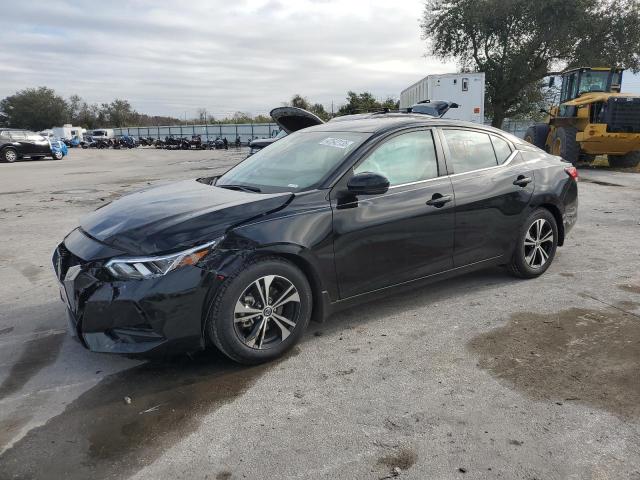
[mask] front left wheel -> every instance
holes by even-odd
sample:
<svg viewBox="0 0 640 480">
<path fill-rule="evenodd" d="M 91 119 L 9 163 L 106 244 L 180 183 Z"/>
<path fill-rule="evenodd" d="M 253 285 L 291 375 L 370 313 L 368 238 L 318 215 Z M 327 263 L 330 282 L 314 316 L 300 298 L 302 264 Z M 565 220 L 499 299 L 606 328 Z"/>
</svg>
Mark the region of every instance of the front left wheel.
<svg viewBox="0 0 640 480">
<path fill-rule="evenodd" d="M 225 280 L 213 302 L 207 321 L 206 330 L 210 339 L 219 350 L 234 361 L 245 364 L 256 364 L 266 362 L 279 357 L 300 340 L 310 320 L 312 309 L 312 292 L 306 276 L 293 264 L 279 257 L 268 257 L 251 261 Z"/>
<path fill-rule="evenodd" d="M 561 157 L 565 160 L 575 165 L 578 162 L 580 154 L 580 144 L 576 141 L 577 129 L 573 127 L 559 127 L 556 128 L 552 137 L 551 149 L 550 153 Z"/>
</svg>

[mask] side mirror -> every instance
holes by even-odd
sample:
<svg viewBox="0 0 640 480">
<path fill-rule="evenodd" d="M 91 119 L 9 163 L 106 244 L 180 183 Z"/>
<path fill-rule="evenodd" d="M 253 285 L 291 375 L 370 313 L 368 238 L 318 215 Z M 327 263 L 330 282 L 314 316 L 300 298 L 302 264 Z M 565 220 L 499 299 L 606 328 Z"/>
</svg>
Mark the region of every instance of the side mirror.
<svg viewBox="0 0 640 480">
<path fill-rule="evenodd" d="M 355 175 L 348 181 L 347 188 L 350 193 L 357 195 L 377 195 L 386 193 L 388 191 L 390 184 L 389 180 L 385 177 L 379 174 L 370 172 L 364 172 Z"/>
<path fill-rule="evenodd" d="M 456 103 L 451 103 L 449 106 L 449 108 L 459 108 L 459 105 Z"/>
</svg>

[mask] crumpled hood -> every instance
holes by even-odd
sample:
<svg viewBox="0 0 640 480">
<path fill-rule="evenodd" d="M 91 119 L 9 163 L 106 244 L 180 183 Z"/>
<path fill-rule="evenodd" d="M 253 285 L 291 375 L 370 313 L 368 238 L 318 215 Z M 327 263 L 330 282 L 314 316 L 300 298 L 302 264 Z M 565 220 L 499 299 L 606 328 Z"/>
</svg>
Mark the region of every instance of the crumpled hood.
<svg viewBox="0 0 640 480">
<path fill-rule="evenodd" d="M 260 194 L 224 189 L 201 183 L 195 180 L 188 180 L 149 189 L 125 196 L 93 212 L 81 221 L 80 228 L 90 236 L 106 244 L 134 255 L 146 255 L 186 248 L 212 240 L 224 234 L 228 228 L 280 208 L 292 198 L 291 193 Z"/>
</svg>

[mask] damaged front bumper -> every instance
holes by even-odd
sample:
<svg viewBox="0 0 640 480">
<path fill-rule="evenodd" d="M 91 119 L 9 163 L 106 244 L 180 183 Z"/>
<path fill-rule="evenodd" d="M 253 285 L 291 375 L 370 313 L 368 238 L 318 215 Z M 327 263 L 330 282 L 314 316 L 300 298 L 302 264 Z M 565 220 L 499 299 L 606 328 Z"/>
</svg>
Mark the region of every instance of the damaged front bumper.
<svg viewBox="0 0 640 480">
<path fill-rule="evenodd" d="M 60 295 L 66 306 L 70 332 L 88 349 L 97 352 L 125 354 L 167 354 L 204 349 L 203 324 L 211 296 L 215 294 L 219 282 L 215 273 L 196 266 L 183 267 L 165 275 L 143 280 L 115 280 L 103 266 L 114 254 L 114 250 L 75 230 L 54 252 L 53 263 L 60 285 Z"/>
</svg>

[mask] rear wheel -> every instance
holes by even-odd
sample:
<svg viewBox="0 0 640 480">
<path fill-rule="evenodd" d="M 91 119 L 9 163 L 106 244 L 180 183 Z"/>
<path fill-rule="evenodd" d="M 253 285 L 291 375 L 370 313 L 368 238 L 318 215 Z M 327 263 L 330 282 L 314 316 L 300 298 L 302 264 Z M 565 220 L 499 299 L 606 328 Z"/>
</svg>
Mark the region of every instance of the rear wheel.
<svg viewBox="0 0 640 480">
<path fill-rule="evenodd" d="M 635 167 L 640 164 L 640 151 L 635 151 L 627 154 L 619 156 L 615 155 L 608 155 L 608 162 L 611 167 L 618 168 L 624 168 Z"/>
<path fill-rule="evenodd" d="M 302 336 L 309 322 L 312 310 L 312 292 L 305 275 L 291 263 L 279 257 L 269 257 L 250 262 L 242 267 L 233 275 L 226 279 L 212 305 L 206 328 L 210 340 L 226 355 L 233 360 L 245 364 L 256 364 L 272 360 L 280 356 L 298 342 Z"/>
<path fill-rule="evenodd" d="M 572 127 L 557 127 L 554 132 L 551 144 L 551 153 L 560 156 L 567 161 L 576 164 L 580 155 L 580 146 L 576 139 L 577 129 Z"/>
<path fill-rule="evenodd" d="M 525 132 L 524 140 L 542 149 L 546 149 L 545 148 L 546 141 L 549 133 L 550 127 L 546 124 L 535 124 L 527 129 L 526 134 Z"/>
<path fill-rule="evenodd" d="M 2 151 L 1 158 L 4 162 L 12 163 L 16 161 L 18 159 L 18 155 L 16 150 L 12 148 L 6 148 L 6 149 Z"/>
<path fill-rule="evenodd" d="M 62 159 L 64 155 L 59 151 L 57 151 L 52 154 L 52 158 L 55 160 L 60 160 Z"/>
<path fill-rule="evenodd" d="M 558 230 L 555 218 L 548 210 L 541 208 L 534 211 L 527 219 L 521 228 L 514 253 L 508 267 L 512 274 L 521 278 L 534 278 L 544 273 L 550 266 L 554 258 L 557 247 L 558 237 Z"/>
<path fill-rule="evenodd" d="M 591 163 L 595 161 L 596 155 L 581 153 L 579 156 L 579 161 L 582 162 L 587 163 Z"/>
</svg>

